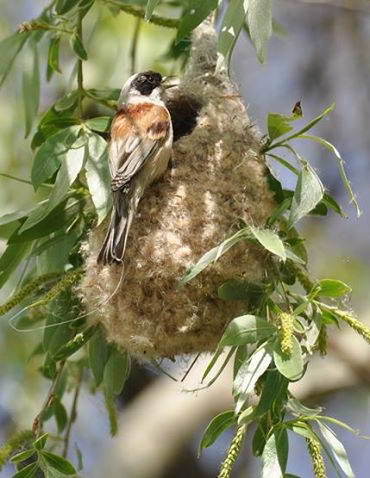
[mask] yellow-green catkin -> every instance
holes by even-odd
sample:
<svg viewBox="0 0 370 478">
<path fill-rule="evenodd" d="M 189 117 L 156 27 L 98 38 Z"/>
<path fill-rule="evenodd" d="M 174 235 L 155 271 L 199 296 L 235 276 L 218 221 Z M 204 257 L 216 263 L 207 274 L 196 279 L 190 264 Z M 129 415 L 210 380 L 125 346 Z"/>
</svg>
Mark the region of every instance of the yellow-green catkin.
<svg viewBox="0 0 370 478">
<path fill-rule="evenodd" d="M 279 315 L 280 325 L 280 332 L 281 348 L 284 355 L 290 356 L 293 346 L 293 334 L 294 330 L 293 326 L 294 316 L 288 313 L 283 312 Z"/>
<path fill-rule="evenodd" d="M 321 450 L 321 446 L 318 440 L 314 438 L 309 438 L 305 441 L 307 441 L 308 449 L 311 457 L 314 474 L 316 478 L 327 478 L 325 465 L 322 454 Z"/>
<path fill-rule="evenodd" d="M 46 274 L 36 278 L 28 283 L 24 287 L 11 297 L 12 298 L 0 307 L 0 316 L 5 314 L 23 301 L 27 297 L 37 290 L 41 285 L 50 280 L 53 279 L 59 275 L 58 273 L 49 273 L 51 274 Z"/>
<path fill-rule="evenodd" d="M 10 438 L 4 445 L 0 447 L 0 471 L 6 463 L 14 452 L 18 450 L 21 446 L 25 444 L 33 438 L 32 430 L 24 430 L 17 433 Z"/>
<path fill-rule="evenodd" d="M 356 318 L 349 312 L 336 309 L 332 311 L 334 312 L 334 314 L 339 317 L 358 333 L 369 343 L 370 343 L 370 328 L 361 322 Z"/>
<path fill-rule="evenodd" d="M 82 266 L 78 268 L 70 271 L 66 273 L 60 281 L 45 294 L 36 303 L 32 304 L 33 307 L 38 306 L 46 305 L 59 295 L 62 292 L 66 290 L 78 281 L 84 270 Z"/>
<path fill-rule="evenodd" d="M 230 478 L 231 476 L 232 469 L 240 453 L 242 445 L 243 444 L 246 432 L 246 425 L 241 425 L 237 430 L 237 432 L 232 441 L 227 455 L 223 463 L 222 463 L 218 478 Z"/>
</svg>

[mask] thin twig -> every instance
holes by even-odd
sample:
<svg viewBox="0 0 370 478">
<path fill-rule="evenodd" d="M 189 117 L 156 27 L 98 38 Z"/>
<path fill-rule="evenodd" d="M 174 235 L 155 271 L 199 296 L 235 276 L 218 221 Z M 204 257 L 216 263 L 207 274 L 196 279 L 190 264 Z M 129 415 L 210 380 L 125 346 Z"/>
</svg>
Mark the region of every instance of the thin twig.
<svg viewBox="0 0 370 478">
<path fill-rule="evenodd" d="M 186 378 L 194 366 L 199 357 L 200 357 L 201 353 L 200 351 L 195 357 L 190 366 L 189 366 L 181 380 L 182 383 Z"/>
<path fill-rule="evenodd" d="M 130 69 L 131 71 L 131 75 L 133 75 L 136 71 L 136 64 L 137 50 L 139 34 L 140 33 L 141 21 L 142 21 L 140 17 L 137 17 L 133 36 L 130 51 L 130 55 L 131 65 Z"/>
<path fill-rule="evenodd" d="M 60 364 L 59 368 L 53 380 L 48 393 L 39 413 L 35 418 L 33 423 L 32 430 L 33 434 L 37 437 L 41 435 L 42 433 L 43 419 L 43 415 L 45 411 L 52 403 L 54 399 L 55 391 L 56 388 L 62 375 L 65 363 L 64 359 Z"/>
<path fill-rule="evenodd" d="M 64 438 L 64 445 L 62 457 L 66 458 L 67 457 L 70 438 L 71 431 L 72 427 L 77 415 L 77 406 L 81 387 L 82 383 L 83 373 L 83 368 L 81 368 L 76 386 L 73 400 L 69 418 Z"/>
<path fill-rule="evenodd" d="M 82 119 L 83 114 L 82 105 L 82 101 L 84 96 L 83 79 L 83 62 L 81 58 L 79 58 L 77 64 L 77 73 L 78 95 L 78 114 L 80 119 Z M 81 11 L 78 16 L 77 25 L 77 34 L 82 43 L 82 21 L 83 17 Z"/>
</svg>

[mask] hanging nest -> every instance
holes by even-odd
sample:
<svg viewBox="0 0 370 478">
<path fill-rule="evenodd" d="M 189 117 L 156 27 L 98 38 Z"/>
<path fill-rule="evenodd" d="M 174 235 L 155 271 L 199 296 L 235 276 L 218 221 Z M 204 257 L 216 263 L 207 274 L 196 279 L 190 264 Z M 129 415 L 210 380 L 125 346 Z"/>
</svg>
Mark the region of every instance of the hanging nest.
<svg viewBox="0 0 370 478">
<path fill-rule="evenodd" d="M 107 339 L 140 358 L 159 358 L 214 350 L 227 323 L 236 316 L 247 312 L 248 304 L 244 301 L 221 301 L 217 295 L 218 288 L 224 281 L 237 277 L 253 283 L 260 283 L 266 275 L 266 253 L 260 248 L 245 241 L 240 242 L 186 285 L 178 288 L 179 280 L 200 257 L 235 232 L 239 219 L 256 226 L 263 225 L 276 205 L 267 182 L 267 169 L 263 156 L 259 155 L 260 144 L 235 85 L 229 79 L 225 71 L 215 74 L 216 55 L 216 35 L 212 26 L 205 23 L 194 32 L 192 51 L 187 70 L 178 88 L 173 92 L 168 105 L 172 115 L 176 138 L 173 149 L 173 164 L 161 180 L 149 188 L 141 202 L 129 236 L 124 265 L 102 266 L 97 264 L 96 259 L 104 238 L 107 223 L 92 231 L 86 246 L 86 275 L 78 288 L 91 312 L 90 321 L 104 325 Z M 123 272 L 124 279 L 114 294 Z"/>
</svg>

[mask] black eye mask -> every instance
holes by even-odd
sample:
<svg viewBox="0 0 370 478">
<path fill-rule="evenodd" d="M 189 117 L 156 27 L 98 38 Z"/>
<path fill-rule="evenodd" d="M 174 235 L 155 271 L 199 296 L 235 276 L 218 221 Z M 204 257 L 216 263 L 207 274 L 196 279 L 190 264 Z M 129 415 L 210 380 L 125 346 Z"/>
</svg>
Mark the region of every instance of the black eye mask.
<svg viewBox="0 0 370 478">
<path fill-rule="evenodd" d="M 149 71 L 141 73 L 132 83 L 132 86 L 143 95 L 150 95 L 153 90 L 161 84 L 162 80 L 162 76 L 156 72 Z"/>
</svg>

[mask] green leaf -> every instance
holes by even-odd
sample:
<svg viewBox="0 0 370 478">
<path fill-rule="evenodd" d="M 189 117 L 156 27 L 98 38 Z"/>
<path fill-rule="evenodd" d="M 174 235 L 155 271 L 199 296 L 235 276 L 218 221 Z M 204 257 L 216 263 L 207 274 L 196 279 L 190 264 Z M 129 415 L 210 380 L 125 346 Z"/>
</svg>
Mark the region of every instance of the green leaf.
<svg viewBox="0 0 370 478">
<path fill-rule="evenodd" d="M 39 273 L 63 272 L 68 261 L 72 249 L 75 245 L 80 236 L 77 230 L 73 230 L 67 233 L 63 231 L 59 234 L 59 233 L 50 239 L 46 239 L 39 247 L 32 252 L 32 256 L 39 256 L 38 267 L 44 269 Z"/>
<path fill-rule="evenodd" d="M 276 233 L 271 230 L 267 229 L 258 229 L 251 226 L 251 231 L 259 243 L 266 249 L 272 253 L 280 257 L 284 262 L 286 259 L 286 253 L 284 245 L 280 238 Z"/>
<path fill-rule="evenodd" d="M 270 427 L 267 415 L 264 415 L 259 422 L 253 438 L 252 445 L 253 454 L 256 456 L 261 456 L 266 443 L 267 438 Z"/>
<path fill-rule="evenodd" d="M 34 226 L 21 233 L 19 232 L 20 230 L 15 231 L 9 239 L 9 244 L 16 244 L 28 241 L 32 239 L 37 239 L 48 235 L 64 227 L 67 227 L 76 220 L 76 216 L 81 208 L 78 200 L 71 199 L 62 203 L 40 222 Z M 40 211 L 44 209 L 40 206 Z"/>
<path fill-rule="evenodd" d="M 242 28 L 247 12 L 249 0 L 231 0 L 224 16 L 220 32 L 218 38 L 218 57 L 216 71 L 218 71 L 223 68 L 228 68 L 232 52 L 236 41 Z"/>
<path fill-rule="evenodd" d="M 336 105 L 333 103 L 320 114 L 304 126 L 304 127 L 278 142 L 270 145 L 264 151 L 268 151 L 277 147 L 284 146 L 292 139 L 300 137 L 305 133 L 311 129 L 320 121 L 332 111 Z"/>
<path fill-rule="evenodd" d="M 20 219 L 22 219 L 40 207 L 40 205 L 44 204 L 46 202 L 44 201 L 41 202 L 35 205 L 30 206 L 27 208 L 20 210 L 15 211 L 11 213 L 6 214 L 2 216 L 0 216 L 0 225 L 10 224 L 16 222 Z"/>
<path fill-rule="evenodd" d="M 229 410 L 221 413 L 214 417 L 208 425 L 204 433 L 199 446 L 198 454 L 199 456 L 203 449 L 211 446 L 226 429 L 232 426 L 236 423 L 236 419 L 235 414 L 233 410 Z"/>
<path fill-rule="evenodd" d="M 230 249 L 234 245 L 241 240 L 247 237 L 245 230 L 241 230 L 223 242 L 218 246 L 212 249 L 202 256 L 196 264 L 188 270 L 186 274 L 181 279 L 179 282 L 180 286 L 185 284 L 198 275 L 202 271 L 211 263 L 215 261 Z"/>
<path fill-rule="evenodd" d="M 71 36 L 71 38 L 70 43 L 73 50 L 78 57 L 82 60 L 87 60 L 88 58 L 87 53 L 81 40 L 79 36 L 75 33 Z"/>
<path fill-rule="evenodd" d="M 0 87 L 1 87 L 11 69 L 13 63 L 16 57 L 31 34 L 29 32 L 25 32 L 19 33 L 17 32 L 12 35 L 6 38 L 0 42 L 0 56 L 1 60 L 0 65 Z"/>
<path fill-rule="evenodd" d="M 359 204 L 353 191 L 345 170 L 345 163 L 338 150 L 329 142 L 323 138 L 312 135 L 308 135 L 300 134 L 299 138 L 312 140 L 319 143 L 325 147 L 334 154 L 334 156 L 338 163 L 339 170 L 340 176 L 344 185 L 347 190 L 350 200 L 355 206 L 358 218 L 361 214 L 361 212 Z"/>
<path fill-rule="evenodd" d="M 4 285 L 10 276 L 16 269 L 22 261 L 31 248 L 32 244 L 28 242 L 18 244 L 11 244 L 10 242 L 2 255 L 0 259 L 0 288 Z"/>
<path fill-rule="evenodd" d="M 26 231 L 40 222 L 63 201 L 66 197 L 70 187 L 74 182 L 83 166 L 85 155 L 85 145 L 80 146 L 81 142 L 77 139 L 78 147 L 74 147 L 74 144 L 65 154 L 61 161 L 61 165 L 56 178 L 55 183 L 50 195 L 49 200 L 44 206 L 32 213 L 21 227 L 20 232 Z"/>
<path fill-rule="evenodd" d="M 288 404 L 287 404 L 289 408 L 293 413 L 299 417 L 302 416 L 313 417 L 318 415 L 322 412 L 322 408 L 319 407 L 314 409 L 306 407 L 298 400 L 292 397 L 288 400 Z"/>
<path fill-rule="evenodd" d="M 68 461 L 62 457 L 54 454 L 50 452 L 43 450 L 41 453 L 43 458 L 44 458 L 48 465 L 65 475 L 72 475 L 76 474 L 76 471 L 73 465 Z"/>
<path fill-rule="evenodd" d="M 284 115 L 276 113 L 269 113 L 267 119 L 267 126 L 269 138 L 271 141 L 287 133 L 293 129 L 290 123 L 300 118 L 296 115 L 292 114 L 293 115 Z"/>
<path fill-rule="evenodd" d="M 244 345 L 250 343 L 255 343 L 260 340 L 269 337 L 276 332 L 276 327 L 272 324 L 263 319 L 257 317 L 253 315 L 245 315 L 233 319 L 228 325 L 219 343 L 219 347 Z"/>
<path fill-rule="evenodd" d="M 12 476 L 12 478 L 34 478 L 38 472 L 39 468 L 38 463 L 32 463 L 28 465 L 22 468 L 22 469 Z"/>
<path fill-rule="evenodd" d="M 298 341 L 295 336 L 292 337 L 293 345 L 291 353 L 289 356 L 283 353 L 281 349 L 281 345 L 280 340 L 275 341 L 273 345 L 273 355 L 276 366 L 279 372 L 289 380 L 293 381 L 301 377 L 303 372 L 304 366 L 301 347 Z"/>
<path fill-rule="evenodd" d="M 242 300 L 248 300 L 254 304 L 258 302 L 261 298 L 265 292 L 264 288 L 257 284 L 251 283 L 244 280 L 238 279 L 230 279 L 222 284 L 218 289 L 218 297 L 223 300 L 227 301 Z"/>
<path fill-rule="evenodd" d="M 68 418 L 67 412 L 64 406 L 60 400 L 56 399 L 53 404 L 54 414 L 55 419 L 57 424 L 58 434 L 62 433 L 65 428 L 67 424 Z"/>
<path fill-rule="evenodd" d="M 269 370 L 266 374 L 266 379 L 264 384 L 260 399 L 257 406 L 254 411 L 253 416 L 257 417 L 263 415 L 269 410 L 270 410 L 274 402 L 280 398 L 284 394 L 285 396 L 288 383 L 285 377 L 284 377 L 276 370 Z"/>
<path fill-rule="evenodd" d="M 63 15 L 66 13 L 79 3 L 79 0 L 58 0 L 56 4 L 56 11 L 59 15 Z"/>
<path fill-rule="evenodd" d="M 347 217 L 346 215 L 338 203 L 333 197 L 326 193 L 325 193 L 322 201 L 327 207 L 333 210 L 337 213 L 343 217 Z"/>
<path fill-rule="evenodd" d="M 110 101 L 115 102 L 119 99 L 120 93 L 120 89 L 108 88 L 104 88 L 102 89 L 87 89 L 86 93 L 93 98 L 99 101 Z"/>
<path fill-rule="evenodd" d="M 94 118 L 85 121 L 85 125 L 92 130 L 100 132 L 108 132 L 110 128 L 112 120 L 112 116 L 103 116 Z"/>
<path fill-rule="evenodd" d="M 324 188 L 319 178 L 313 168 L 307 163 L 303 163 L 301 172 L 298 177 L 297 184 L 294 194 L 290 213 L 289 222 L 291 225 L 295 223 L 314 209 L 317 204 L 322 200 L 324 193 Z"/>
<path fill-rule="evenodd" d="M 60 41 L 60 37 L 58 36 L 53 36 L 50 41 L 49 44 L 48 54 L 47 73 L 47 80 L 49 81 L 51 78 L 54 72 L 58 72 L 61 73 L 61 71 L 59 65 L 59 59 Z"/>
<path fill-rule="evenodd" d="M 240 367 L 234 380 L 233 391 L 234 395 L 238 397 L 235 410 L 236 414 L 240 412 L 248 397 L 254 390 L 254 388 L 259 377 L 263 375 L 267 369 L 271 361 L 271 356 L 265 346 L 257 349 Z"/>
<path fill-rule="evenodd" d="M 351 292 L 353 290 L 348 285 L 343 282 L 339 280 L 329 279 L 323 279 L 314 284 L 314 290 L 319 289 L 318 294 L 329 297 L 339 297 Z"/>
<path fill-rule="evenodd" d="M 272 0 L 249 0 L 249 4 L 247 16 L 247 20 L 251 39 L 257 51 L 257 56 L 261 63 L 265 62 L 268 42 L 272 34 Z"/>
<path fill-rule="evenodd" d="M 26 460 L 36 453 L 35 449 L 29 449 L 31 450 L 26 450 L 16 454 L 17 455 L 13 455 L 10 459 L 11 462 L 15 463 L 19 463 Z"/>
<path fill-rule="evenodd" d="M 85 168 L 86 168 L 86 178 L 92 200 L 98 216 L 98 225 L 105 219 L 112 206 L 111 179 L 109 171 L 106 143 L 104 139 L 97 135 L 95 133 L 89 137 L 88 144 L 88 156 Z"/>
<path fill-rule="evenodd" d="M 76 90 L 66 94 L 60 99 L 55 103 L 54 108 L 56 112 L 59 112 L 67 110 L 73 109 L 76 107 L 79 95 L 79 92 Z"/>
<path fill-rule="evenodd" d="M 177 33 L 176 42 L 179 42 L 185 38 L 187 38 L 192 31 L 205 19 L 207 18 L 209 14 L 219 6 L 221 0 L 204 0 L 200 1 L 196 0 L 191 0 L 189 7 L 181 18 L 179 27 Z"/>
<path fill-rule="evenodd" d="M 48 438 L 48 434 L 46 433 L 43 434 L 43 435 L 38 438 L 38 439 L 33 442 L 34 447 L 39 451 L 43 449 L 45 446 Z"/>
<path fill-rule="evenodd" d="M 288 437 L 286 429 L 282 429 L 271 434 L 265 445 L 262 455 L 262 471 L 261 478 L 281 478 L 286 475 L 284 474 L 286 466 L 288 454 Z"/>
<path fill-rule="evenodd" d="M 334 458 L 340 467 L 348 478 L 354 478 L 355 476 L 352 469 L 345 449 L 343 445 L 336 436 L 334 432 L 327 426 L 323 424 L 317 420 L 320 430 L 325 440 L 329 446 L 333 454 Z"/>
<path fill-rule="evenodd" d="M 104 375 L 103 377 L 105 390 L 107 395 L 112 397 L 118 395 L 122 392 L 124 385 L 130 373 L 131 365 L 130 355 L 126 352 L 121 353 L 121 352 L 114 348 L 112 351 L 104 369 Z"/>
<path fill-rule="evenodd" d="M 33 123 L 38 112 L 40 93 L 40 83 L 39 62 L 37 44 L 33 41 L 31 41 L 27 57 L 28 61 L 25 63 L 25 67 L 23 73 L 23 97 L 25 113 L 25 135 L 27 138 L 31 131 Z"/>
<path fill-rule="evenodd" d="M 109 347 L 102 333 L 101 329 L 99 329 L 92 338 L 89 343 L 89 363 L 95 379 L 96 386 L 99 386 L 103 379 L 104 371 L 108 358 Z"/>
<path fill-rule="evenodd" d="M 148 0 L 145 12 L 145 20 L 148 21 L 149 21 L 152 15 L 154 10 L 157 6 L 159 4 L 160 0 Z"/>
<path fill-rule="evenodd" d="M 76 125 L 66 128 L 51 136 L 42 144 L 35 156 L 33 163 L 31 175 L 31 179 L 35 189 L 50 178 L 58 169 L 61 163 L 62 157 L 66 155 L 71 146 L 76 140 L 80 131 L 81 127 Z"/>
<path fill-rule="evenodd" d="M 43 343 L 44 351 L 53 355 L 75 335 L 69 324 L 65 323 L 61 323 L 72 317 L 66 317 L 66 312 L 71 304 L 69 300 L 69 294 L 61 294 L 61 296 L 56 299 L 56 304 L 55 304 L 56 311 L 50 311 L 45 323 L 43 338 Z"/>
<path fill-rule="evenodd" d="M 115 436 L 116 435 L 118 430 L 117 411 L 113 397 L 105 393 L 105 404 L 108 414 L 110 426 L 110 430 L 111 436 Z"/>
</svg>

